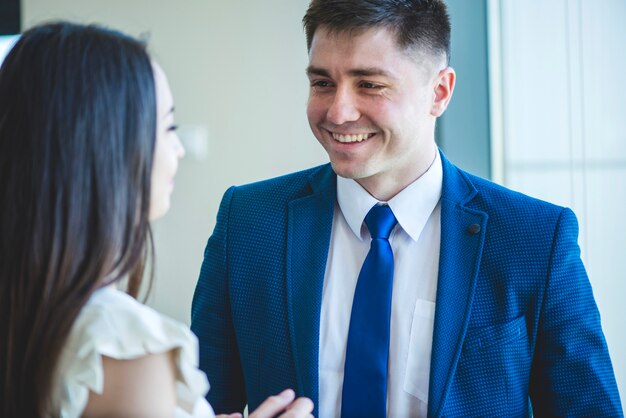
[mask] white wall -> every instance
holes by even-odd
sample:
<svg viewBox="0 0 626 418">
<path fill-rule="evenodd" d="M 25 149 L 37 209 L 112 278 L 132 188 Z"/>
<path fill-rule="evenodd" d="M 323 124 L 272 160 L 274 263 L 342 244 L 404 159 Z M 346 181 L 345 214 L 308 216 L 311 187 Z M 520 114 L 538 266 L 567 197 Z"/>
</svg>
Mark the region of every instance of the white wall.
<svg viewBox="0 0 626 418">
<path fill-rule="evenodd" d="M 181 163 L 170 213 L 154 225 L 157 260 L 155 287 L 149 303 L 158 310 L 189 323 L 191 300 L 207 238 L 212 230 L 221 196 L 228 186 L 262 179 L 326 162 L 326 154 L 310 132 L 304 111 L 309 87 L 305 72 L 307 64 L 306 46 L 301 21 L 309 0 L 229 1 L 207 0 L 166 1 L 159 0 L 22 0 L 23 27 L 27 28 L 44 20 L 57 19 L 102 23 L 134 35 L 150 33 L 150 51 L 168 74 L 176 105 L 176 115 L 184 140 L 197 131 L 208 137 L 208 157 L 199 160 L 189 153 Z"/>
<path fill-rule="evenodd" d="M 626 2 L 622 0 L 496 0 L 490 3 L 492 13 L 497 13 L 492 33 L 500 32 L 501 36 L 492 43 L 494 64 L 494 115 L 501 120 L 494 121 L 496 158 L 495 165 L 503 168 L 501 180 L 508 186 L 534 196 L 573 208 L 579 218 L 581 251 L 601 314 L 603 327 L 610 351 L 622 399 L 626 399 L 626 236 L 626 117 L 626 50 L 623 45 L 626 40 Z"/>
</svg>

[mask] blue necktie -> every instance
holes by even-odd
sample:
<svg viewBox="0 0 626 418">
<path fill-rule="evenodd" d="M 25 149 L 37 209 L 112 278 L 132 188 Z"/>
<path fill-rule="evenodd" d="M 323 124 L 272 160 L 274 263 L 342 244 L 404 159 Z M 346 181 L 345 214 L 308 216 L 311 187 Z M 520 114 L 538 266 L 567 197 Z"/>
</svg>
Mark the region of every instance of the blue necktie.
<svg viewBox="0 0 626 418">
<path fill-rule="evenodd" d="M 372 237 L 371 246 L 360 272 L 353 301 L 347 344 L 343 386 L 341 414 L 342 418 L 386 417 L 388 355 L 389 350 L 391 301 L 394 265 L 393 254 L 388 238 L 397 221 L 389 207 L 376 205 L 368 212 L 365 221 Z"/>
</svg>

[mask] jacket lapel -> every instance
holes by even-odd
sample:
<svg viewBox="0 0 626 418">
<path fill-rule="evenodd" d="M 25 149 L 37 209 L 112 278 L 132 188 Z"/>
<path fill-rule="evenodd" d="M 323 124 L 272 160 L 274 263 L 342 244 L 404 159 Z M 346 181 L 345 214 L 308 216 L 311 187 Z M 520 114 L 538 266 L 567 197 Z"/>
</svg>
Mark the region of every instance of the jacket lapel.
<svg viewBox="0 0 626 418">
<path fill-rule="evenodd" d="M 488 217 L 486 213 L 467 208 L 465 204 L 475 197 L 477 191 L 465 175 L 441 154 L 443 166 L 443 185 L 441 203 L 441 241 L 439 269 L 431 364 L 428 416 L 436 417 L 442 415 L 444 403 L 456 369 L 469 319 L 477 276 L 479 269 Z M 475 225 L 481 226 L 478 232 Z"/>
<path fill-rule="evenodd" d="M 336 177 L 330 166 L 326 165 L 322 169 L 315 172 L 310 179 L 311 193 L 303 197 L 290 202 L 288 212 L 288 229 L 286 263 L 286 275 L 288 314 L 298 389 L 298 395 L 311 397 L 316 406 L 315 415 L 317 415 L 318 394 L 318 379 L 319 329 L 322 293 L 326 264 L 329 248 L 336 191 Z"/>
<path fill-rule="evenodd" d="M 428 416 L 440 416 L 446 396 L 452 381 L 462 347 L 471 309 L 475 285 L 480 263 L 488 217 L 486 213 L 474 210 L 464 205 L 478 194 L 468 178 L 445 158 L 442 152 L 443 176 L 443 188 L 441 202 L 441 246 L 431 365 Z M 336 177 L 328 164 L 310 177 L 311 193 L 290 202 L 288 212 L 288 232 L 286 254 L 286 276 L 287 306 L 298 389 L 298 396 L 309 396 L 316 405 L 314 415 L 316 415 L 319 398 L 318 380 L 319 328 L 323 283 L 329 247 L 336 193 Z M 468 227 L 474 224 L 480 225 L 480 232 L 473 234 L 468 231 Z"/>
</svg>

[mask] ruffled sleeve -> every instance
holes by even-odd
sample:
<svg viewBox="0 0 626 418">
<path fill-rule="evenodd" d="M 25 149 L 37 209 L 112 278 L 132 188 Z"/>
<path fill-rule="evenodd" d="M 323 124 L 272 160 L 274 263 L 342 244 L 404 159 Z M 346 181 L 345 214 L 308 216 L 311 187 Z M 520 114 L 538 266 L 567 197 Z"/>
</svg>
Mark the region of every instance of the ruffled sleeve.
<svg viewBox="0 0 626 418">
<path fill-rule="evenodd" d="M 176 417 L 214 417 L 213 411 L 204 399 L 209 387 L 205 374 L 198 369 L 198 346 L 196 337 L 185 325 L 165 316 L 133 299 L 129 295 L 111 288 L 105 288 L 97 291 L 82 310 L 71 331 L 57 369 L 58 393 L 54 398 L 59 401 L 54 408 L 62 418 L 76 418 L 80 417 L 87 403 L 90 390 L 101 395 L 104 386 L 102 362 L 102 356 L 123 360 L 135 359 L 150 354 L 161 353 L 174 350 L 177 373 L 176 387 L 178 403 Z"/>
</svg>

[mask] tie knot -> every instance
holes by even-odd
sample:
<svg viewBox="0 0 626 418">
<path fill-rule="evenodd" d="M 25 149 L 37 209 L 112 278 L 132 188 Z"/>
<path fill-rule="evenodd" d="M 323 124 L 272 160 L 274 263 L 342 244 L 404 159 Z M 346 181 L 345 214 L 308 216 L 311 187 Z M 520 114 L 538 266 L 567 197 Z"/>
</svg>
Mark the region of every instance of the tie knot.
<svg viewBox="0 0 626 418">
<path fill-rule="evenodd" d="M 365 222 L 373 239 L 381 238 L 384 239 L 388 239 L 392 230 L 397 222 L 397 221 L 390 207 L 386 205 L 383 206 L 379 205 L 375 205 L 368 213 L 365 218 Z"/>
</svg>

